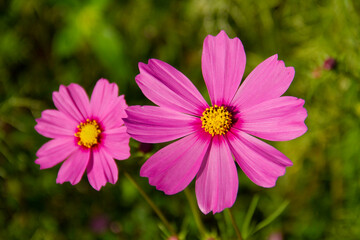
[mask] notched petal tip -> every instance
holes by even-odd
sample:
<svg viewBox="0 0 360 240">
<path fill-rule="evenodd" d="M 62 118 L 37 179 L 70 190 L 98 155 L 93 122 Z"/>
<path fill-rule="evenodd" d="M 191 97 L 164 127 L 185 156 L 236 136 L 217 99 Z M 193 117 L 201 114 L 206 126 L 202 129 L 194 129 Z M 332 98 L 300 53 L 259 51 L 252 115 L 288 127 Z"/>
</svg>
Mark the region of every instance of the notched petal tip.
<svg viewBox="0 0 360 240">
<path fill-rule="evenodd" d="M 222 30 L 216 35 L 210 35 L 212 34 L 207 35 L 205 39 L 210 38 L 226 38 L 230 39 L 225 31 L 226 30 Z"/>
<path fill-rule="evenodd" d="M 60 180 L 58 177 L 56 180 L 57 185 L 58 184 L 62 184 L 66 181 L 62 179 Z"/>
<path fill-rule="evenodd" d="M 168 64 L 160 60 L 154 59 L 150 59 L 147 64 L 143 63 L 139 63 L 139 69 L 140 73 L 135 78 L 136 82 L 145 96 L 156 105 L 168 108 L 181 112 L 194 115 L 200 114 L 200 112 L 207 104 L 203 97 L 190 80 L 183 74 L 175 68 Z"/>
<path fill-rule="evenodd" d="M 272 182 L 266 183 L 261 184 L 263 185 L 257 184 L 258 185 L 265 188 L 271 188 L 275 187 L 280 177 L 284 176 L 286 172 L 286 168 L 289 167 L 293 166 L 293 165 L 292 161 L 291 164 L 286 165 L 283 170 L 283 173 L 282 174 L 277 176 L 277 178 L 275 178 Z"/>
<path fill-rule="evenodd" d="M 291 166 L 293 162 L 282 153 L 270 145 L 254 137 L 236 129 L 232 129 L 232 131 L 227 135 L 231 148 L 233 154 L 237 163 L 250 180 L 259 186 L 267 188 L 274 187 L 278 178 L 286 173 L 286 167 Z"/>
<path fill-rule="evenodd" d="M 285 69 L 283 70 L 287 73 L 288 77 L 293 79 L 295 74 L 295 70 L 293 66 L 286 66 L 284 61 L 280 59 L 278 59 L 278 54 L 274 54 L 274 55 L 270 57 L 272 62 L 273 61 L 276 62 L 274 67 L 276 67 L 280 69 Z"/>
<path fill-rule="evenodd" d="M 58 184 L 65 184 L 63 183 L 68 182 L 72 185 L 76 185 L 77 183 L 76 184 L 74 180 L 73 180 L 61 178 L 57 177 L 56 182 Z"/>
<path fill-rule="evenodd" d="M 278 58 L 278 54 L 277 53 L 273 55 L 270 57 L 270 60 L 275 60 L 273 59 L 277 60 Z"/>
<path fill-rule="evenodd" d="M 165 63 L 166 64 L 168 64 L 164 62 L 158 59 L 152 58 L 151 57 L 148 61 L 148 65 L 156 64 L 160 63 L 161 64 Z"/>
<path fill-rule="evenodd" d="M 42 161 L 41 163 L 40 158 L 39 156 L 34 162 L 35 162 L 35 164 L 39 165 L 39 169 L 42 170 L 46 169 L 49 167 L 45 167 L 43 163 L 42 165 Z"/>
<path fill-rule="evenodd" d="M 284 61 L 278 59 L 278 54 L 274 54 L 274 55 L 266 59 L 257 66 L 247 77 L 243 83 L 240 87 L 232 101 L 232 105 L 240 108 L 244 108 L 252 106 L 271 99 L 277 98 L 283 95 L 289 87 L 294 78 L 295 74 L 295 70 L 292 66 L 286 67 Z"/>
<path fill-rule="evenodd" d="M 53 94 L 60 94 L 64 92 L 65 91 L 67 91 L 68 86 L 72 85 L 73 84 L 75 83 L 71 83 L 71 84 L 67 86 L 62 84 L 60 84 L 59 89 L 58 91 L 54 91 Z"/>
<path fill-rule="evenodd" d="M 243 45 L 240 39 L 236 37 L 234 38 L 229 38 L 225 31 L 221 31 L 217 36 L 208 35 L 205 39 L 203 44 L 202 61 L 202 71 L 211 101 L 212 105 L 229 105 L 235 94 L 240 84 L 245 69 L 246 57 Z"/>
<path fill-rule="evenodd" d="M 83 89 L 79 84 L 75 83 L 70 83 L 67 87 L 68 88 L 75 88 L 73 87 L 78 88 L 82 88 Z M 64 87 L 66 88 L 66 86 Z"/>
<path fill-rule="evenodd" d="M 59 91 L 58 92 L 66 90 L 66 86 L 62 84 L 59 86 Z"/>
<path fill-rule="evenodd" d="M 101 78 L 96 82 L 100 82 L 107 83 L 109 84 L 109 80 L 105 78 Z"/>
<path fill-rule="evenodd" d="M 244 53 L 244 48 L 242 43 L 239 37 L 230 38 L 224 30 L 222 30 L 215 36 L 213 36 L 209 35 L 209 36 L 220 39 L 221 38 L 220 42 L 221 41 L 228 40 L 232 43 L 234 44 L 237 43 L 235 44 L 240 44 L 240 46 L 242 49 Z"/>
<path fill-rule="evenodd" d="M 269 62 L 273 62 L 275 68 L 276 67 L 281 69 L 285 69 L 283 70 L 290 75 L 294 75 L 295 74 L 295 70 L 294 67 L 290 66 L 286 66 L 284 61 L 280 59 L 278 59 L 278 54 L 275 54 L 269 58 Z"/>
<path fill-rule="evenodd" d="M 97 191 L 100 191 L 102 187 L 105 187 L 106 186 L 106 182 L 102 184 L 100 183 L 94 183 L 89 180 L 88 179 L 90 186 L 91 184 L 91 187 Z"/>
<path fill-rule="evenodd" d="M 237 42 L 238 44 L 239 42 L 243 50 L 243 46 L 241 41 L 238 37 L 230 38 L 224 30 L 222 30 L 216 35 L 212 35 L 210 34 L 205 37 L 204 42 L 205 43 L 211 43 L 208 41 L 214 41 L 220 43 L 228 40 L 229 41 L 233 43 Z"/>
<path fill-rule="evenodd" d="M 226 32 L 224 31 L 226 30 L 221 30 L 218 35 L 221 35 L 219 34 L 227 36 Z"/>
<path fill-rule="evenodd" d="M 59 184 L 64 184 L 65 182 L 69 182 L 70 184 L 74 186 L 75 185 L 81 181 L 69 180 L 58 180 L 60 181 L 56 180 L 56 183 Z"/>
<path fill-rule="evenodd" d="M 148 63 L 139 62 L 138 65 L 139 71 L 140 69 L 140 74 L 136 75 L 138 76 L 144 71 L 148 64 Z M 149 63 L 151 59 L 149 59 L 148 61 Z"/>
</svg>

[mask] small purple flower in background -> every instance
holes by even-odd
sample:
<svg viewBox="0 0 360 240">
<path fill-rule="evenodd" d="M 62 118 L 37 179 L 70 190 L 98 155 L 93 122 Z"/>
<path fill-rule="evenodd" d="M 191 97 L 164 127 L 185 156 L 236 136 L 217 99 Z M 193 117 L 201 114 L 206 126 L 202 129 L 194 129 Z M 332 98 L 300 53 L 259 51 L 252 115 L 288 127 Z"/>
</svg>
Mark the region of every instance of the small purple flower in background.
<svg viewBox="0 0 360 240">
<path fill-rule="evenodd" d="M 108 216 L 104 214 L 100 214 L 102 215 L 97 215 L 92 217 L 90 223 L 90 229 L 94 232 L 99 234 L 103 233 L 109 228 L 110 224 L 110 222 Z"/>
<path fill-rule="evenodd" d="M 330 57 L 326 59 L 323 64 L 323 68 L 326 70 L 331 70 L 335 68 L 337 63 L 335 59 Z"/>
<path fill-rule="evenodd" d="M 272 232 L 268 238 L 268 240 L 283 240 L 283 236 L 281 232 L 273 232 L 273 234 Z"/>
<path fill-rule="evenodd" d="M 153 148 L 153 144 L 147 143 L 140 143 L 139 147 L 139 151 L 143 153 L 147 153 L 151 152 Z"/>
<path fill-rule="evenodd" d="M 86 169 L 89 182 L 94 189 L 98 190 L 108 182 L 113 184 L 117 182 L 118 176 L 118 170 L 114 158 L 120 160 L 127 159 L 130 155 L 129 140 L 129 136 L 126 132 L 126 128 L 123 124 L 122 118 L 126 117 L 125 109 L 128 108 L 123 95 L 118 97 L 118 86 L 114 83 L 110 83 L 105 79 L 100 79 L 97 83 L 93 91 L 90 102 L 84 89 L 76 84 L 70 84 L 68 87 L 61 85 L 59 91 L 53 93 L 53 100 L 55 105 L 58 110 L 46 110 L 42 112 L 41 118 L 37 119 L 36 131 L 46 137 L 53 139 L 46 143 L 36 153 L 38 159 L 34 162 L 40 165 L 40 169 L 50 168 L 64 161 L 58 173 L 56 182 L 61 184 L 67 181 L 74 185 L 80 181 Z"/>
<path fill-rule="evenodd" d="M 256 184 L 263 187 L 273 187 L 278 177 L 284 175 L 286 166 L 291 166 L 292 162 L 283 154 L 257 137 L 273 141 L 281 141 L 290 140 L 300 136 L 308 130 L 304 123 L 307 113 L 303 105 L 305 100 L 282 95 L 289 87 L 294 77 L 294 67 L 285 67 L 283 61 L 278 60 L 276 54 L 261 63 L 249 74 L 243 84 L 239 85 L 244 72 L 246 59 L 242 43 L 238 38 L 230 39 L 223 30 L 216 37 L 208 35 L 204 41 L 202 57 L 202 71 L 212 104 L 210 107 L 196 88 L 187 77 L 167 63 L 154 59 L 149 60 L 148 64 L 139 63 L 140 74 L 136 78 L 137 83 L 146 97 L 159 106 L 132 106 L 127 109 L 128 118 L 124 120 L 129 134 L 135 139 L 141 142 L 154 143 L 166 142 L 181 138 L 160 150 L 147 160 L 141 169 L 140 175 L 149 178 L 149 183 L 167 194 L 174 194 L 183 190 L 196 177 L 195 189 L 199 208 L 204 214 L 220 212 L 234 204 L 238 189 L 238 177 L 234 159 L 246 175 Z"/>
</svg>

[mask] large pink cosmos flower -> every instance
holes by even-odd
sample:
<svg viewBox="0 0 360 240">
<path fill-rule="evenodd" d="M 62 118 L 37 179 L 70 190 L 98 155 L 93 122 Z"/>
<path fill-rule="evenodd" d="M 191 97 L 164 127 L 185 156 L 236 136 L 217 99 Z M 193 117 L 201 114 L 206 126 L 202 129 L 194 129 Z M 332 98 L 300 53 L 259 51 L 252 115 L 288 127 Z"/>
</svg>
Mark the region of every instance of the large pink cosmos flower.
<svg viewBox="0 0 360 240">
<path fill-rule="evenodd" d="M 50 168 L 65 160 L 59 170 L 56 182 L 61 184 L 67 181 L 74 185 L 80 181 L 86 169 L 89 182 L 94 189 L 98 190 L 108 182 L 113 184 L 117 182 L 118 176 L 118 171 L 117 166 L 113 158 L 120 160 L 126 159 L 130 156 L 129 141 L 130 136 L 126 132 L 126 128 L 123 124 L 122 118 L 126 117 L 125 110 L 127 106 L 123 95 L 118 97 L 118 86 L 114 83 L 110 83 L 105 79 L 100 79 L 97 83 L 93 91 L 90 102 L 84 89 L 76 84 L 70 84 L 68 87 L 61 85 L 59 91 L 53 93 L 53 100 L 55 105 L 58 110 L 46 110 L 42 112 L 41 118 L 37 119 L 36 131 L 45 136 L 53 139 L 46 143 L 36 153 L 38 159 L 34 162 L 40 165 L 40 169 Z"/>
<path fill-rule="evenodd" d="M 294 78 L 294 67 L 285 67 L 283 61 L 277 60 L 277 54 L 261 63 L 249 74 L 243 84 L 239 85 L 244 72 L 246 59 L 242 43 L 238 38 L 230 39 L 222 30 L 217 36 L 207 36 L 204 41 L 202 57 L 202 71 L 212 104 L 210 107 L 190 80 L 180 72 L 166 63 L 155 59 L 149 60 L 148 64 L 139 63 L 140 74 L 136 78 L 137 83 L 146 97 L 159 106 L 132 106 L 127 109 L 128 118 L 124 120 L 130 135 L 139 142 L 158 143 L 180 139 L 163 148 L 148 159 L 141 169 L 140 175 L 149 178 L 149 183 L 167 194 L 174 194 L 181 191 L 196 177 L 195 187 L 198 205 L 201 211 L 206 214 L 211 211 L 215 213 L 232 206 L 236 199 L 238 188 L 238 178 L 234 158 L 244 173 L 256 184 L 263 187 L 273 187 L 278 177 L 284 175 L 286 166 L 291 166 L 292 162 L 283 154 L 257 137 L 273 141 L 291 140 L 304 134 L 308 129 L 304 123 L 307 113 L 303 106 L 304 100 L 288 96 L 281 96 L 288 88 Z"/>
</svg>

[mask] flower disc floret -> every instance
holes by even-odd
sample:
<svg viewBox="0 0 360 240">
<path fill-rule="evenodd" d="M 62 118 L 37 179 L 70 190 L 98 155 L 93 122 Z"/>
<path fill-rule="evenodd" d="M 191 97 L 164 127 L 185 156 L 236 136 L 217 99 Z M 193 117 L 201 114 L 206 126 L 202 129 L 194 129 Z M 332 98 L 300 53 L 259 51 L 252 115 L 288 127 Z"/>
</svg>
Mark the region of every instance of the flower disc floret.
<svg viewBox="0 0 360 240">
<path fill-rule="evenodd" d="M 202 123 L 202 128 L 207 132 L 213 136 L 216 135 L 222 135 L 228 132 L 232 125 L 232 114 L 227 109 L 227 107 L 214 105 L 214 106 L 205 109 L 205 110 L 202 115 L 201 119 Z"/>
<path fill-rule="evenodd" d="M 87 148 L 90 148 L 99 143 L 99 139 L 101 132 L 100 127 L 96 120 L 92 120 L 88 119 L 85 121 L 87 122 L 81 123 L 77 126 L 78 130 L 75 134 L 75 136 L 79 138 L 78 143 L 78 144 Z"/>
</svg>

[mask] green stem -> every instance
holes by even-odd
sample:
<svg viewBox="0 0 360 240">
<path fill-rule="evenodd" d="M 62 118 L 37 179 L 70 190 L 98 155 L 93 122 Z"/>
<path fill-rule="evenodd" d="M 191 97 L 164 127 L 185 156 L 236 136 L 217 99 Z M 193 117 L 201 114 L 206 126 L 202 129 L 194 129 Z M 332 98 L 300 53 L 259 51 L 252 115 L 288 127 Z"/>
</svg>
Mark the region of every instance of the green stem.
<svg viewBox="0 0 360 240">
<path fill-rule="evenodd" d="M 201 220 L 198 209 L 191 194 L 187 188 L 185 188 L 184 192 L 188 201 L 193 215 L 197 226 L 200 233 L 203 238 L 205 238 L 207 234 L 204 226 Z"/>
<path fill-rule="evenodd" d="M 171 225 L 165 217 L 161 211 L 155 204 L 151 199 L 143 190 L 131 176 L 125 171 L 124 170 L 124 175 L 127 177 L 130 182 L 132 182 L 139 192 L 151 207 L 161 220 L 168 230 L 172 235 L 177 236 L 177 234 Z"/>
<path fill-rule="evenodd" d="M 241 234 L 239 229 L 236 223 L 235 218 L 234 218 L 232 213 L 230 209 L 231 208 L 228 208 L 226 209 L 230 217 L 231 222 L 236 233 L 238 240 L 242 240 Z"/>
</svg>

